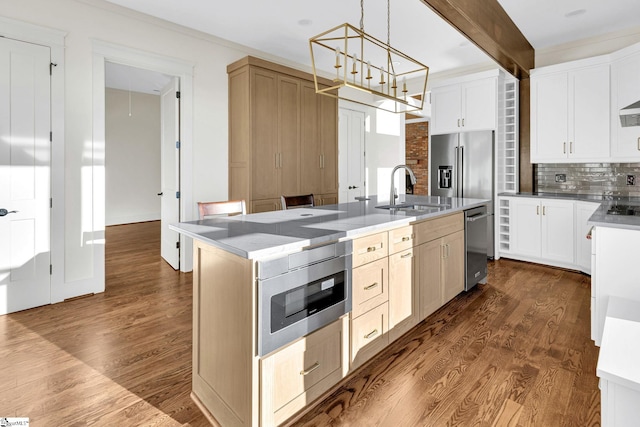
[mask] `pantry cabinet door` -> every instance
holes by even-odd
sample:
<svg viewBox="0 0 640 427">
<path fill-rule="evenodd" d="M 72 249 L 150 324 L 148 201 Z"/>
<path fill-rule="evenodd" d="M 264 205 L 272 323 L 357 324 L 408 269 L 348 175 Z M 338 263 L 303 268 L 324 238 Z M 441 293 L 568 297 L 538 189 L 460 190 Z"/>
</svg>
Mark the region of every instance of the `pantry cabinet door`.
<svg viewBox="0 0 640 427">
<path fill-rule="evenodd" d="M 266 70 L 252 69 L 251 74 L 251 107 L 253 123 L 252 130 L 253 134 L 252 155 L 253 159 L 252 188 L 252 199 L 266 199 L 280 197 L 278 189 L 278 133 L 277 126 L 278 112 L 277 105 L 278 91 L 277 74 Z"/>
</svg>

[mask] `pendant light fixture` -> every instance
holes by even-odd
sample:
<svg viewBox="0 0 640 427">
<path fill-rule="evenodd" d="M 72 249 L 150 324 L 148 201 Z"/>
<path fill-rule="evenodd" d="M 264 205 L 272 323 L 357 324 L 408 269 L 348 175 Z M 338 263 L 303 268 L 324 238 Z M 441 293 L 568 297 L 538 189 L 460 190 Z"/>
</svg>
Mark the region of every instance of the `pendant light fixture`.
<svg viewBox="0 0 640 427">
<path fill-rule="evenodd" d="M 347 23 L 337 26 L 310 39 L 311 59 L 315 83 L 316 93 L 322 94 L 397 113 L 401 113 L 422 110 L 425 96 L 429 68 L 390 45 L 390 0 L 387 0 L 387 44 L 364 32 L 364 0 L 360 0 L 361 11 L 360 28 Z M 326 70 L 334 68 L 333 85 L 329 87 L 318 85 L 318 69 Z M 419 87 L 419 99 L 409 96 L 407 86 Z"/>
</svg>

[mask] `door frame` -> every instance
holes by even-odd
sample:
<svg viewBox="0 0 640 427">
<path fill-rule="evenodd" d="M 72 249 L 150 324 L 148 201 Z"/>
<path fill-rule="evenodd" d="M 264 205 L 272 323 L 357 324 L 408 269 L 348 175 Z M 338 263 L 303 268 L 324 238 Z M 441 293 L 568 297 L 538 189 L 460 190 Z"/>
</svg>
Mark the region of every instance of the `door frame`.
<svg viewBox="0 0 640 427">
<path fill-rule="evenodd" d="M 111 62 L 150 70 L 178 77 L 180 81 L 181 108 L 180 113 L 181 148 L 180 165 L 180 220 L 193 218 L 192 170 L 193 158 L 193 77 L 194 64 L 177 59 L 139 50 L 100 40 L 92 39 L 93 53 L 93 163 L 94 171 L 104 171 L 105 129 L 105 62 Z M 105 200 L 105 185 L 103 177 L 93 180 L 93 210 L 94 232 L 104 232 Z M 180 234 L 180 271 L 185 272 L 191 271 L 193 254 L 191 239 Z M 105 266 L 105 256 L 104 245 L 99 245 L 94 252 L 94 269 L 96 278 L 101 278 L 104 289 Z"/>
<path fill-rule="evenodd" d="M 64 48 L 66 32 L 43 27 L 7 18 L 0 17 L 0 35 L 18 41 L 44 46 L 50 49 L 51 61 L 54 65 L 50 78 L 50 105 L 52 139 L 50 157 L 50 195 L 52 202 L 50 213 L 50 262 L 53 267 L 50 278 L 50 294 L 51 303 L 62 301 L 66 297 L 61 297 L 65 283 L 65 236 L 64 232 L 65 210 L 65 183 L 64 179 L 65 171 L 65 137 L 64 114 L 65 84 L 65 61 Z"/>
</svg>

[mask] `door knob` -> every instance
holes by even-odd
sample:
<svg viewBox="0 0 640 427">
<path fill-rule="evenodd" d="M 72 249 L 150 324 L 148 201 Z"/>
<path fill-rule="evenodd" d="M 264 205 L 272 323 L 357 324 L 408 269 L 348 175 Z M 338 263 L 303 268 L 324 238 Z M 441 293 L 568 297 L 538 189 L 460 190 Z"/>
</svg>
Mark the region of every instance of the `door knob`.
<svg viewBox="0 0 640 427">
<path fill-rule="evenodd" d="M 356 189 L 359 187 L 355 186 L 349 186 L 348 189 Z"/>
<path fill-rule="evenodd" d="M 156 194 L 159 196 L 162 196 L 163 194 L 163 192 L 161 192 Z"/>
<path fill-rule="evenodd" d="M 19 212 L 14 210 L 12 211 L 8 211 L 7 209 L 1 208 L 0 209 L 0 217 L 5 216 L 12 213 L 16 213 Z"/>
</svg>

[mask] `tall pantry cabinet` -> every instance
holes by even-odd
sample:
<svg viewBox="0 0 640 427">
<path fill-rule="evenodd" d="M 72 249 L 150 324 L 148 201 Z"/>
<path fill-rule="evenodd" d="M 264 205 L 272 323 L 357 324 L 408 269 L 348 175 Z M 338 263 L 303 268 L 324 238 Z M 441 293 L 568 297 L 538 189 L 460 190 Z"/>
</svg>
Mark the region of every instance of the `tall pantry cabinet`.
<svg viewBox="0 0 640 427">
<path fill-rule="evenodd" d="M 229 77 L 229 199 L 245 199 L 250 213 L 281 209 L 280 195 L 314 194 L 316 205 L 337 203 L 338 181 L 337 99 L 316 94 L 312 75 L 293 69 L 249 56 L 229 65 L 227 69 Z"/>
</svg>

